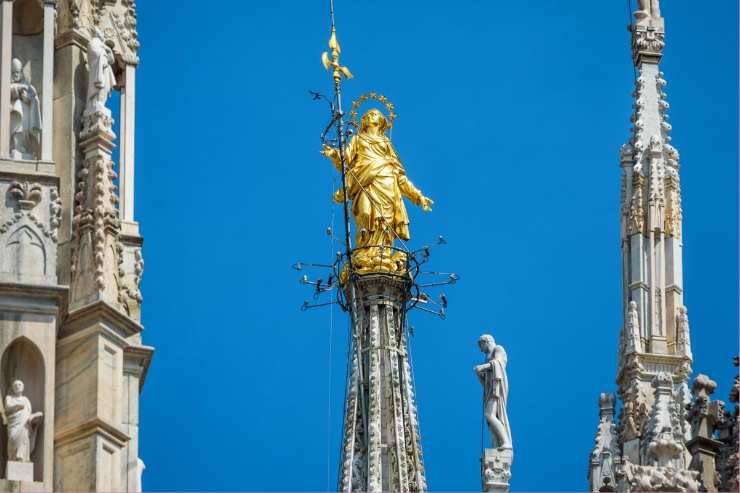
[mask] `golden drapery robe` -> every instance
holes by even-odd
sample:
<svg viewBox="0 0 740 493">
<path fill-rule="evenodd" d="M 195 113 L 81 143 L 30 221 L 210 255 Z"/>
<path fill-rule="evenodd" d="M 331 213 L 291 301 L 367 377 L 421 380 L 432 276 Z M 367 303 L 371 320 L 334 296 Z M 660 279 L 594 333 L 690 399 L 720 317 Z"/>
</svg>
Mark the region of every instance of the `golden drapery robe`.
<svg viewBox="0 0 740 493">
<path fill-rule="evenodd" d="M 406 241 L 410 239 L 409 220 L 403 199 L 407 196 L 414 204 L 421 205 L 422 194 L 408 179 L 404 168 L 388 137 L 384 135 L 372 136 L 365 132 L 361 132 L 350 140 L 344 151 L 348 169 L 346 176 L 347 195 L 352 204 L 352 213 L 355 220 L 355 252 L 353 259 L 356 268 L 361 271 L 394 269 L 391 257 L 398 259 L 403 257 L 390 251 L 396 238 Z M 340 188 L 335 194 L 335 200 L 340 203 L 343 201 L 343 192 Z M 341 172 L 341 164 L 335 159 L 335 165 Z"/>
</svg>

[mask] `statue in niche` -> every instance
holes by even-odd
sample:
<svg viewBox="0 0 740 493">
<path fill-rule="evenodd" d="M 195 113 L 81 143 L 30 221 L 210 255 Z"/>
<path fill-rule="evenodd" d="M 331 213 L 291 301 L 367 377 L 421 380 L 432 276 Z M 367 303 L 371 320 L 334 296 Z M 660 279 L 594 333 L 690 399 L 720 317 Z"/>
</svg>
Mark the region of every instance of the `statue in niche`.
<svg viewBox="0 0 740 493">
<path fill-rule="evenodd" d="M 10 142 L 11 158 L 16 159 L 37 159 L 39 155 L 42 128 L 39 97 L 35 88 L 25 80 L 22 62 L 15 57 L 11 63 L 10 106 Z"/>
<path fill-rule="evenodd" d="M 353 255 L 353 267 L 361 274 L 372 272 L 387 272 L 404 273 L 406 266 L 406 258 L 403 252 L 393 252 L 392 248 L 396 239 L 405 241 L 410 239 L 409 220 L 403 198 L 406 197 L 425 211 L 431 211 L 432 200 L 426 197 L 411 183 L 386 131 L 390 128 L 389 122 L 380 110 L 373 108 L 365 113 L 360 120 L 358 135 L 354 135 L 344 150 L 344 156 L 347 167 L 346 183 L 348 199 L 352 201 L 352 211 L 355 221 L 355 251 Z M 324 145 L 321 153 L 332 160 L 336 169 L 341 172 L 342 166 L 338 149 Z M 338 204 L 344 202 L 344 189 L 338 189 L 333 197 Z"/>
<path fill-rule="evenodd" d="M 103 33 L 97 27 L 92 29 L 92 36 L 88 44 L 87 52 L 88 72 L 89 70 L 87 101 L 85 114 L 93 114 L 97 112 L 101 112 L 110 117 L 110 110 L 106 107 L 106 103 L 113 88 L 116 84 L 116 81 L 113 69 L 114 58 L 112 50 L 105 42 Z"/>
<path fill-rule="evenodd" d="M 24 388 L 23 381 L 15 380 L 12 384 L 10 394 L 5 397 L 5 414 L 8 440 L 7 451 L 9 461 L 29 462 L 35 446 L 37 432 L 39 423 L 42 417 L 42 412 L 33 413 L 30 402 L 23 394 Z"/>
<path fill-rule="evenodd" d="M 676 321 L 676 339 L 677 353 L 688 357 L 692 359 L 692 354 L 689 330 L 688 312 L 686 306 L 679 306 L 677 310 Z"/>
<path fill-rule="evenodd" d="M 626 338 L 625 345 L 625 354 L 630 354 L 636 352 L 642 352 L 642 348 L 638 309 L 636 301 L 629 301 L 624 333 Z"/>
<path fill-rule="evenodd" d="M 507 355 L 504 348 L 496 344 L 492 335 L 484 334 L 479 339 L 478 344 L 481 350 L 485 354 L 486 362 L 475 367 L 474 369 L 484 389 L 484 415 L 491 435 L 494 448 L 503 449 L 512 449 L 511 431 L 507 414 L 507 406 L 509 385 L 506 371 Z"/>
<path fill-rule="evenodd" d="M 642 19 L 650 17 L 656 19 L 661 18 L 660 5 L 659 0 L 638 0 L 638 11 L 635 12 L 635 18 Z"/>
</svg>

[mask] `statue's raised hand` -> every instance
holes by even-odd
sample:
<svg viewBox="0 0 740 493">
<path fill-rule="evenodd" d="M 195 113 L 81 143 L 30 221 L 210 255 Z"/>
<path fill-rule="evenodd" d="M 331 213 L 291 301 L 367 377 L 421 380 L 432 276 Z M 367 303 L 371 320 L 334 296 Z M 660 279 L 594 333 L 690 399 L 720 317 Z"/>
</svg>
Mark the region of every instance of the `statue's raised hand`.
<svg viewBox="0 0 740 493">
<path fill-rule="evenodd" d="M 424 211 L 428 212 L 432 211 L 431 205 L 434 203 L 430 198 L 422 196 L 420 200 L 420 205 Z"/>
<path fill-rule="evenodd" d="M 338 159 L 339 155 L 338 151 L 337 149 L 332 147 L 325 144 L 322 144 L 322 150 L 319 152 L 324 156 L 331 159 Z"/>
</svg>

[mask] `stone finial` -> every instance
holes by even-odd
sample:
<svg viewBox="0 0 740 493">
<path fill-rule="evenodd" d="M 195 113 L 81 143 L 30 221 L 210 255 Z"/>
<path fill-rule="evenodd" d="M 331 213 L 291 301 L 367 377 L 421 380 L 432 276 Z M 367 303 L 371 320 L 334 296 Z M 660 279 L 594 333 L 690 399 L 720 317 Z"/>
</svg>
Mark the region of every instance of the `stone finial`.
<svg viewBox="0 0 740 493">
<path fill-rule="evenodd" d="M 31 210 L 41 201 L 43 192 L 42 187 L 37 183 L 13 181 L 8 190 L 9 195 L 16 200 L 17 207 L 22 210 Z"/>
<path fill-rule="evenodd" d="M 614 412 L 615 398 L 614 394 L 610 393 L 601 393 L 599 399 L 599 403 L 600 411 L 605 412 Z"/>
<path fill-rule="evenodd" d="M 694 398 L 692 403 L 687 405 L 688 410 L 687 417 L 691 426 L 691 437 L 712 438 L 715 427 L 723 421 L 724 413 L 724 407 L 722 401 L 712 401 L 710 397 L 715 391 L 717 387 L 717 383 L 704 374 L 698 374 L 692 385 L 691 390 Z"/>
<path fill-rule="evenodd" d="M 617 430 L 614 420 L 614 407 L 616 399 L 613 393 L 601 393 L 599 397 L 599 404 L 600 418 L 591 455 L 588 477 L 591 491 L 600 491 L 604 485 L 615 484 L 616 480 L 615 471 L 620 468 L 622 460 Z"/>
<path fill-rule="evenodd" d="M 695 379 L 692 385 L 691 391 L 697 400 L 707 401 L 709 400 L 709 396 L 713 394 L 717 387 L 717 383 L 704 374 L 699 374 Z"/>
</svg>

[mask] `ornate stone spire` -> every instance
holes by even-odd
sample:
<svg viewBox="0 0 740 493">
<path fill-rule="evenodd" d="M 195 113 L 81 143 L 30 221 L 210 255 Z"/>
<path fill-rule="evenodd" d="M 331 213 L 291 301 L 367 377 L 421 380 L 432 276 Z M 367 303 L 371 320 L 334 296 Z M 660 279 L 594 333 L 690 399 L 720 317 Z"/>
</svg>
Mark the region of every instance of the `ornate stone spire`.
<svg viewBox="0 0 740 493">
<path fill-rule="evenodd" d="M 427 490 L 405 323 L 414 284 L 414 276 L 408 266 L 413 259 L 413 252 L 394 247 L 395 241 L 409 240 L 408 224 L 403 195 L 429 211 L 431 200 L 423 196 L 409 181 L 386 133 L 394 119 L 393 106 L 386 98 L 375 93 L 362 97 L 383 103 L 389 111 L 387 119 L 377 108 L 367 111 L 360 122 L 353 121 L 359 133 L 347 141 L 342 110 L 341 83 L 352 76 L 348 68 L 339 64 L 340 47 L 334 22 L 333 2 L 330 2 L 331 30 L 329 45 L 331 56 L 325 51 L 322 56 L 323 66 L 332 73 L 335 93 L 330 126 L 336 125 L 336 140 L 330 145 L 323 134 L 323 153 L 341 174 L 343 187 L 335 193 L 335 200 L 343 205 L 345 224 L 345 263 L 337 274 L 351 319 L 350 370 L 348 376 L 339 482 L 339 491 L 388 491 L 411 492 Z M 368 162 L 382 171 L 379 175 L 395 177 L 390 183 L 361 173 Z M 349 201 L 355 222 L 355 247 L 351 242 Z M 357 104 L 352 106 L 352 115 L 356 116 Z"/>
<path fill-rule="evenodd" d="M 598 491 L 605 487 L 616 485 L 616 470 L 621 462 L 621 457 L 617 429 L 614 423 L 615 405 L 615 395 L 608 393 L 601 393 L 599 400 L 599 409 L 600 419 L 591 456 L 589 475 L 590 491 Z"/>
<path fill-rule="evenodd" d="M 687 356 L 685 342 L 678 347 L 678 340 L 686 334 L 677 334 L 677 321 L 682 320 L 688 326 L 683 301 L 681 221 L 682 217 L 679 172 L 679 154 L 671 144 L 667 97 L 665 90 L 667 83 L 659 65 L 665 45 L 664 21 L 656 0 L 644 0 L 635 14 L 637 20 L 631 27 L 633 56 L 636 72 L 631 137 L 621 151 L 622 181 L 622 244 L 624 264 L 624 297 L 625 313 L 632 314 L 628 307 L 633 301 L 636 305 L 644 353 Z"/>
<path fill-rule="evenodd" d="M 658 0 L 639 0 L 634 23 L 630 26 L 632 54 L 636 75 L 634 92 L 631 136 L 619 153 L 622 172 L 621 195 L 621 239 L 623 263 L 623 305 L 624 323 L 621 333 L 617 376 L 618 394 L 623 402 L 619 423 L 616 459 L 621 463 L 615 467 L 614 486 L 618 491 L 655 491 L 668 488 L 672 491 L 696 491 L 698 472 L 690 470 L 691 455 L 685 445 L 691 436 L 685 410 L 690 401 L 688 382 L 692 361 L 688 314 L 683 298 L 682 259 L 682 216 L 678 153 L 671 143 L 665 76 L 659 66 L 665 46 L 665 26 Z M 592 455 L 591 472 L 605 469 L 608 459 Z M 603 487 L 590 476 L 591 489 Z M 603 409 L 599 435 L 604 426 Z"/>
</svg>

